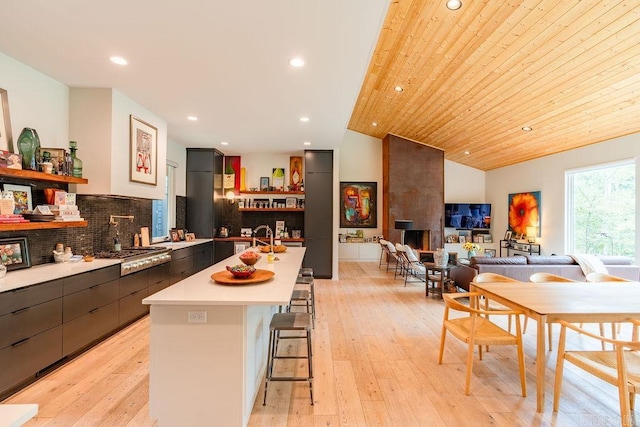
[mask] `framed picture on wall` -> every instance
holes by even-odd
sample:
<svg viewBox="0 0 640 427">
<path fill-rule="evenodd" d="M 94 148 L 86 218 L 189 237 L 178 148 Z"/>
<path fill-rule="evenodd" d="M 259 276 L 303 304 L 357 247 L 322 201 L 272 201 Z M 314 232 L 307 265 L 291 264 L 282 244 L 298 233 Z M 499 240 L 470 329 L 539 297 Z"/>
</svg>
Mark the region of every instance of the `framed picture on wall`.
<svg viewBox="0 0 640 427">
<path fill-rule="evenodd" d="M 158 133 L 157 128 L 132 115 L 130 117 L 130 181 L 153 185 L 155 186 L 157 182 L 157 149 L 158 145 L 157 138 Z"/>
<path fill-rule="evenodd" d="M 260 180 L 260 191 L 269 191 L 269 177 L 261 177 Z"/>
<path fill-rule="evenodd" d="M 377 228 L 377 182 L 340 182 L 340 228 Z"/>
</svg>

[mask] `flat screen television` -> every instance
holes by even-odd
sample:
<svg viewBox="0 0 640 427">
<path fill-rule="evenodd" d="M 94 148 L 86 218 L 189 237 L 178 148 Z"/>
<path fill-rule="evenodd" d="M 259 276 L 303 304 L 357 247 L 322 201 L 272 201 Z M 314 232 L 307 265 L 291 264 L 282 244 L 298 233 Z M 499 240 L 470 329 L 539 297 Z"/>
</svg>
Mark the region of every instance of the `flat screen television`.
<svg viewBox="0 0 640 427">
<path fill-rule="evenodd" d="M 491 223 L 491 204 L 481 203 L 445 203 L 445 222 L 444 226 L 459 229 L 490 229 Z"/>
</svg>

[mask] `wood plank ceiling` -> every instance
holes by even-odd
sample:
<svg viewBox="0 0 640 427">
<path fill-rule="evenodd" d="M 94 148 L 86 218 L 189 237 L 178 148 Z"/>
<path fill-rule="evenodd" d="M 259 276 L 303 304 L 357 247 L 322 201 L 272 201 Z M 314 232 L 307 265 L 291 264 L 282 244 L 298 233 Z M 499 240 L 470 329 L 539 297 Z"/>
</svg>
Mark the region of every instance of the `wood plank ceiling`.
<svg viewBox="0 0 640 427">
<path fill-rule="evenodd" d="M 640 0 L 462 0 L 464 6 L 456 12 L 445 8 L 446 0 L 398 0 L 391 4 L 348 128 L 378 138 L 390 133 L 444 150 L 446 159 L 484 170 L 488 170 L 603 141 L 640 131 Z M 402 92 L 394 91 L 396 85 L 404 88 Z M 525 126 L 532 127 L 532 131 L 522 131 Z"/>
</svg>

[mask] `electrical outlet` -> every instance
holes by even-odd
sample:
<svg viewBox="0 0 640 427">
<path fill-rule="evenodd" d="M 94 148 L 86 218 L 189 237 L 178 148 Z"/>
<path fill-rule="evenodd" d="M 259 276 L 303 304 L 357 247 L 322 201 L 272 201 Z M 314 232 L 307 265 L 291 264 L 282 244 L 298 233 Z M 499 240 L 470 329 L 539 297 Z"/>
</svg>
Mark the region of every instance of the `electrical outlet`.
<svg viewBox="0 0 640 427">
<path fill-rule="evenodd" d="M 188 314 L 188 323 L 207 323 L 207 312 L 205 311 L 189 311 Z"/>
</svg>

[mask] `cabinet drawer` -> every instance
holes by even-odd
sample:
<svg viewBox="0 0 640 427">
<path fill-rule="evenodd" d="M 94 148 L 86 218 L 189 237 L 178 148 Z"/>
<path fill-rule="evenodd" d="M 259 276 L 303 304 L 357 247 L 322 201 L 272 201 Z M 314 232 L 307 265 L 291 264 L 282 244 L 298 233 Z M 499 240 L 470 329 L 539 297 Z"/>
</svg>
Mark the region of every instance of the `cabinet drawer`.
<svg viewBox="0 0 640 427">
<path fill-rule="evenodd" d="M 150 286 L 154 284 L 162 282 L 170 277 L 170 263 L 165 263 L 149 269 L 148 271 L 149 277 L 149 284 Z"/>
<path fill-rule="evenodd" d="M 39 371 L 54 363 L 62 358 L 62 326 L 58 326 L 34 336 L 24 341 L 17 345 L 13 345 L 0 350 L 0 388 L 0 392 L 5 391 L 34 376 Z"/>
<path fill-rule="evenodd" d="M 190 255 L 190 257 L 180 259 L 175 261 L 173 259 L 170 264 L 171 276 L 180 276 L 184 273 L 188 271 L 192 270 L 193 266 L 194 259 Z"/>
<path fill-rule="evenodd" d="M 6 314 L 58 298 L 62 296 L 63 283 L 62 279 L 51 281 L 40 284 L 0 293 L 0 315 Z"/>
<path fill-rule="evenodd" d="M 171 261 L 179 260 L 188 257 L 192 256 L 194 252 L 194 249 L 198 246 L 192 246 L 188 247 L 176 250 L 173 250 L 171 254 Z"/>
<path fill-rule="evenodd" d="M 94 310 L 89 313 L 63 324 L 62 345 L 62 349 L 65 356 L 72 354 L 106 335 L 118 327 L 118 300 L 107 305 Z"/>
<path fill-rule="evenodd" d="M 119 325 L 121 326 L 127 324 L 136 319 L 149 313 L 149 306 L 142 304 L 142 299 L 148 296 L 148 289 L 143 289 L 137 292 L 120 299 L 119 314 Z"/>
<path fill-rule="evenodd" d="M 120 279 L 120 287 L 119 298 L 121 298 L 137 291 L 148 288 L 149 282 L 149 269 L 138 272 L 125 276 Z"/>
<path fill-rule="evenodd" d="M 0 348 L 4 348 L 20 341 L 31 337 L 39 333 L 59 325 L 62 323 L 62 299 L 58 298 L 35 306 L 26 308 L 0 317 Z"/>
<path fill-rule="evenodd" d="M 66 295 L 86 289 L 91 287 L 97 285 L 117 279 L 120 277 L 120 264 L 73 276 L 64 279 L 64 295 Z"/>
<path fill-rule="evenodd" d="M 168 278 L 160 282 L 159 282 L 149 286 L 149 295 L 152 295 L 167 287 L 171 285 L 171 282 L 169 278 Z"/>
<path fill-rule="evenodd" d="M 119 296 L 119 280 L 114 280 L 109 282 L 94 286 L 79 292 L 64 296 L 63 301 L 63 320 L 65 323 L 90 312 L 95 309 L 117 300 Z"/>
</svg>

